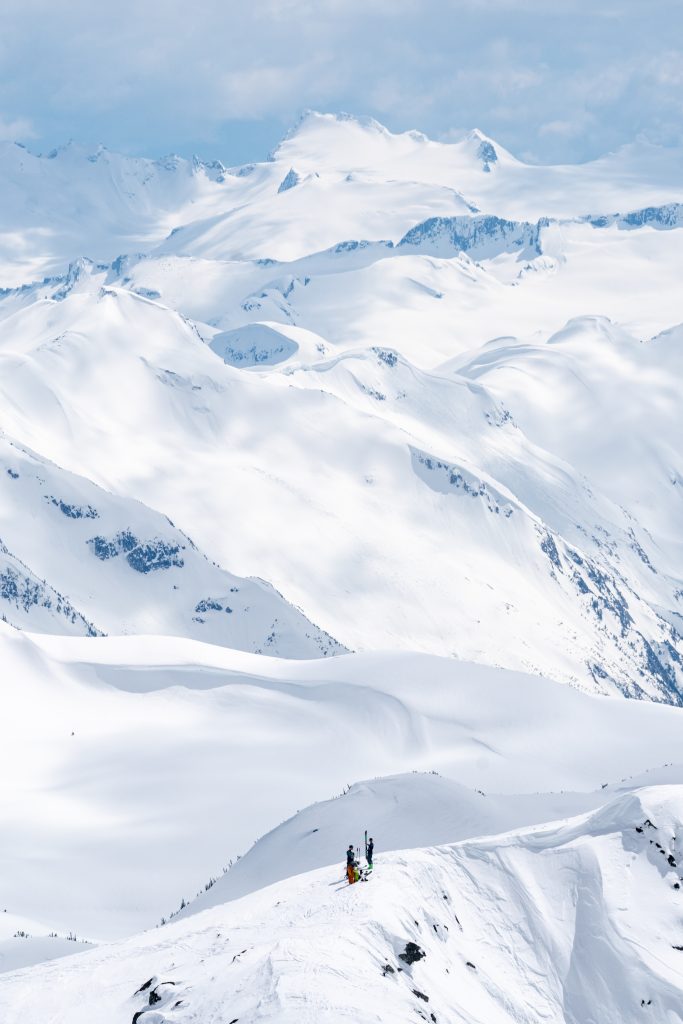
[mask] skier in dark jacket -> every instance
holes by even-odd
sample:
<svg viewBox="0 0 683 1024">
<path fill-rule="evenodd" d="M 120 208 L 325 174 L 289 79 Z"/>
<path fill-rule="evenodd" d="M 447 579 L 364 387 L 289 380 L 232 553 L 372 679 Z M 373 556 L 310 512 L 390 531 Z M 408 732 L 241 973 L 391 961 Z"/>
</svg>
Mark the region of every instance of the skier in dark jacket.
<svg viewBox="0 0 683 1024">
<path fill-rule="evenodd" d="M 355 852 L 353 844 L 350 844 L 347 850 L 347 875 L 349 884 L 353 884 L 355 880 L 354 872 Z"/>
<path fill-rule="evenodd" d="M 373 863 L 374 841 L 372 837 L 368 841 L 366 853 L 366 857 L 369 869 L 373 867 Z"/>
</svg>

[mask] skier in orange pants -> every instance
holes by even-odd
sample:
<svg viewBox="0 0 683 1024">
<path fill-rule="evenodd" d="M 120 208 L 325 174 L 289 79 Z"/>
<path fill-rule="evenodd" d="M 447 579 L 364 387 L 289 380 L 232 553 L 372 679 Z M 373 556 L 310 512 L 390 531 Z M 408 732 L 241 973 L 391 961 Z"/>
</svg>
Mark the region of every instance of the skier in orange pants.
<svg viewBox="0 0 683 1024">
<path fill-rule="evenodd" d="M 347 875 L 349 884 L 353 884 L 355 880 L 355 873 L 354 869 L 355 855 L 353 844 L 350 844 L 347 853 Z"/>
</svg>

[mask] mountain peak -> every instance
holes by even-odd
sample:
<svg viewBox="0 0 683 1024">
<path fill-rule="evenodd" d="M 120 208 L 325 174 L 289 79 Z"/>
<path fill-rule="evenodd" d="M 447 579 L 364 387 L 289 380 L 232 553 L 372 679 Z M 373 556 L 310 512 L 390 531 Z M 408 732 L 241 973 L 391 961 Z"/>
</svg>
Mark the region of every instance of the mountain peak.
<svg viewBox="0 0 683 1024">
<path fill-rule="evenodd" d="M 387 128 L 371 116 L 365 115 L 355 115 L 344 111 L 332 112 L 323 112 L 312 109 L 306 109 L 301 114 L 290 130 L 285 135 L 283 141 L 296 136 L 308 130 L 315 129 L 322 126 L 343 125 L 349 125 L 381 134 L 387 135 L 391 134 Z"/>
</svg>

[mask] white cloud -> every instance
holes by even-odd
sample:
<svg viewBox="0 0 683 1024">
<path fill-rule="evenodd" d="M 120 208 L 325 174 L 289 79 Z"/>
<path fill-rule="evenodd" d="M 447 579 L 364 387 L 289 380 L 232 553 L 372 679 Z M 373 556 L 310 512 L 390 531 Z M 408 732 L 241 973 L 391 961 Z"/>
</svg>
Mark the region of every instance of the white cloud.
<svg viewBox="0 0 683 1024">
<path fill-rule="evenodd" d="M 311 78 L 315 78 L 317 83 L 316 90 L 318 96 L 333 96 L 337 83 L 333 64 L 327 61 L 324 54 L 317 54 L 293 69 L 285 65 L 260 65 L 225 70 L 218 74 L 215 85 L 215 95 L 213 103 L 222 117 L 236 119 L 258 118 L 274 114 L 280 115 L 290 113 L 300 107 L 300 98 Z"/>
<path fill-rule="evenodd" d="M 645 75 L 654 81 L 659 85 L 667 88 L 672 87 L 677 89 L 683 85 L 683 51 L 672 51 L 664 52 L 649 61 L 644 70 Z"/>
<path fill-rule="evenodd" d="M 17 118 L 7 118 L 0 114 L 0 141 L 20 141 L 34 139 L 36 135 L 34 128 L 29 120 L 21 117 Z"/>
<path fill-rule="evenodd" d="M 540 136 L 554 136 L 563 139 L 573 139 L 581 136 L 586 130 L 586 128 L 595 120 L 590 115 L 583 113 L 572 119 L 548 121 L 540 126 L 538 131 Z"/>
<path fill-rule="evenodd" d="M 453 125 L 477 125 L 514 151 L 542 151 L 546 159 L 583 159 L 630 139 L 639 131 L 683 139 L 682 57 L 671 41 L 683 37 L 683 10 L 678 0 L 120 0 L 115 7 L 76 0 L 58 7 L 46 0 L 3 0 L 3 31 L 0 38 L 0 105 L 10 121 L 31 125 L 52 143 L 71 136 L 156 153 L 224 138 L 226 147 L 263 123 L 275 136 L 305 107 L 373 114 L 396 129 L 415 127 L 442 136 Z"/>
</svg>

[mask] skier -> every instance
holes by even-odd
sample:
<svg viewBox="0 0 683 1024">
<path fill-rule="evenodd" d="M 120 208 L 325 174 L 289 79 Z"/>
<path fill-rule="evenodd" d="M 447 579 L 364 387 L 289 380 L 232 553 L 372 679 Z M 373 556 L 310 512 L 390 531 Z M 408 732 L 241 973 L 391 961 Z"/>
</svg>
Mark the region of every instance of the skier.
<svg viewBox="0 0 683 1024">
<path fill-rule="evenodd" d="M 355 852 L 353 844 L 349 844 L 347 851 L 347 876 L 350 885 L 355 881 L 354 872 Z"/>
<path fill-rule="evenodd" d="M 371 836 L 367 844 L 366 851 L 366 858 L 369 869 L 372 871 L 373 865 L 374 840 Z"/>
<path fill-rule="evenodd" d="M 359 862 L 356 860 L 354 860 L 353 867 L 353 881 L 358 882 L 361 878 L 361 871 Z"/>
</svg>

